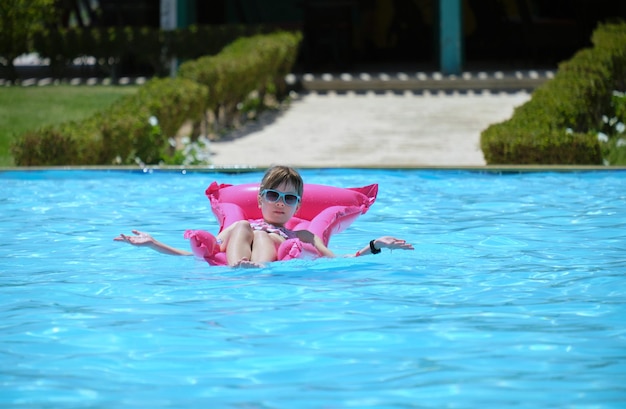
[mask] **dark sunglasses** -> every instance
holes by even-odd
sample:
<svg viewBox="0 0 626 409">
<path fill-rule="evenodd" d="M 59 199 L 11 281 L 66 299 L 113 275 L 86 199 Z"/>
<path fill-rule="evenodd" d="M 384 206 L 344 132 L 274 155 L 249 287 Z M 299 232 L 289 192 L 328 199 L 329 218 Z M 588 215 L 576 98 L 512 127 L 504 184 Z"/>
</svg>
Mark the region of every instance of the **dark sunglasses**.
<svg viewBox="0 0 626 409">
<path fill-rule="evenodd" d="M 296 206 L 301 199 L 302 198 L 298 195 L 290 193 L 286 193 L 271 189 L 266 189 L 261 192 L 261 196 L 267 201 L 273 203 L 278 202 L 281 198 L 285 204 L 289 206 Z"/>
</svg>

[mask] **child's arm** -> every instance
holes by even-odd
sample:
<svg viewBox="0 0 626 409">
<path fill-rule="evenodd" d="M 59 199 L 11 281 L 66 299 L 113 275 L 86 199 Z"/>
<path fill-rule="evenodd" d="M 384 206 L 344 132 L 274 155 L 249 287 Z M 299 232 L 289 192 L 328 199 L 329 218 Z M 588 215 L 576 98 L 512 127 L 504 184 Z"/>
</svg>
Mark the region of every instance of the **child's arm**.
<svg viewBox="0 0 626 409">
<path fill-rule="evenodd" d="M 297 238 L 303 242 L 312 244 L 321 255 L 325 257 L 334 258 L 335 256 L 333 252 L 324 244 L 322 239 L 316 235 L 309 231 L 305 230 L 295 231 Z"/>
<path fill-rule="evenodd" d="M 396 249 L 409 250 L 413 250 L 414 248 L 412 244 L 408 243 L 404 240 L 395 238 L 390 236 L 383 236 L 371 241 L 367 246 L 356 252 L 355 257 L 368 254 L 379 254 L 382 248 Z"/>
<path fill-rule="evenodd" d="M 335 257 L 335 255 L 323 242 L 321 238 L 316 235 L 312 235 L 314 236 L 314 240 L 313 244 L 315 247 L 324 257 L 333 258 Z"/>
<path fill-rule="evenodd" d="M 133 229 L 132 232 L 136 236 L 129 236 L 121 233 L 119 236 L 114 238 L 114 241 L 122 241 L 137 246 L 148 247 L 154 250 L 165 254 L 172 255 L 188 256 L 193 255 L 193 253 L 172 247 L 153 238 L 150 234 L 142 232 Z"/>
<path fill-rule="evenodd" d="M 414 250 L 414 246 L 402 239 L 400 239 L 390 236 L 383 236 L 371 241 L 367 246 L 366 246 L 349 257 L 356 257 L 368 254 L 379 254 L 382 248 L 409 250 Z M 301 231 L 296 231 L 297 236 L 302 242 L 306 242 L 314 245 L 317 250 L 325 257 L 331 258 L 336 257 L 332 251 L 325 246 L 321 238 L 308 231 L 305 230 Z"/>
</svg>

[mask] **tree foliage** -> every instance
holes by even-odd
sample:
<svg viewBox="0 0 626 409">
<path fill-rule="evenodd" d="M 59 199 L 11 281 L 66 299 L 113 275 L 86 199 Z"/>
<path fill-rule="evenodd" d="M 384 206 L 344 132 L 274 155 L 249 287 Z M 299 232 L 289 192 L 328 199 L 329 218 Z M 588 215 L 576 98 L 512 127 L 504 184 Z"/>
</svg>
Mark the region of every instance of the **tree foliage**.
<svg viewBox="0 0 626 409">
<path fill-rule="evenodd" d="M 54 0 L 2 0 L 0 3 L 0 63 L 8 67 L 9 73 L 8 77 L 13 80 L 17 78 L 17 74 L 13 65 L 13 60 L 22 54 L 30 51 L 30 45 L 34 33 L 43 28 L 46 24 L 54 19 L 55 15 Z"/>
</svg>

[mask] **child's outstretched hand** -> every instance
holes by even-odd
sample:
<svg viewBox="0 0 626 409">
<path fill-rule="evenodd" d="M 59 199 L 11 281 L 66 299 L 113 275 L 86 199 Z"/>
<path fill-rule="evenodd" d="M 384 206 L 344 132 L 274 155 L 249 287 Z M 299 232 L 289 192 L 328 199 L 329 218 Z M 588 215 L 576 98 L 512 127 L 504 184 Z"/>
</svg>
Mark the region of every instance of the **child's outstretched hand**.
<svg viewBox="0 0 626 409">
<path fill-rule="evenodd" d="M 410 250 L 415 250 L 412 244 L 408 243 L 404 240 L 400 239 L 390 236 L 383 236 L 376 239 L 375 242 L 376 247 L 381 248 L 397 249 Z"/>
<path fill-rule="evenodd" d="M 191 252 L 175 248 L 156 240 L 149 234 L 136 230 L 132 230 L 133 236 L 121 234 L 113 239 L 115 241 L 125 242 L 135 246 L 147 247 L 159 252 L 170 255 L 177 255 L 188 256 L 193 254 Z"/>
<path fill-rule="evenodd" d="M 114 238 L 114 241 L 119 241 L 126 242 L 133 245 L 138 246 L 149 246 L 153 245 L 155 240 L 150 234 L 138 231 L 139 230 L 132 230 L 132 233 L 136 236 L 129 236 L 124 234 L 120 234 L 120 235 Z"/>
</svg>

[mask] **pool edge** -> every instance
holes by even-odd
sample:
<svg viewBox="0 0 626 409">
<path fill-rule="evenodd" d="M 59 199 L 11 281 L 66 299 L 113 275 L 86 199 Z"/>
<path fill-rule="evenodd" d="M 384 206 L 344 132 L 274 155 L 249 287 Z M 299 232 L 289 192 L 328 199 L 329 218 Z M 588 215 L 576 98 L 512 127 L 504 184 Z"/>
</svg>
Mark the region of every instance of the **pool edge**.
<svg viewBox="0 0 626 409">
<path fill-rule="evenodd" d="M 464 171 L 493 172 L 544 172 L 599 171 L 626 171 L 626 166 L 580 165 L 498 165 L 476 166 L 437 166 L 425 165 L 397 164 L 395 165 L 367 165 L 345 166 L 293 166 L 299 169 L 305 170 L 322 169 L 361 169 L 366 170 L 370 169 L 377 170 L 441 170 Z M 7 167 L 0 167 L 0 172 L 17 171 L 23 172 L 36 171 L 141 171 L 147 172 L 160 171 L 177 171 L 238 173 L 264 171 L 268 167 L 262 166 L 172 166 L 163 166 L 155 165 L 146 167 L 130 166 L 39 166 L 25 167 L 21 166 Z"/>
</svg>

